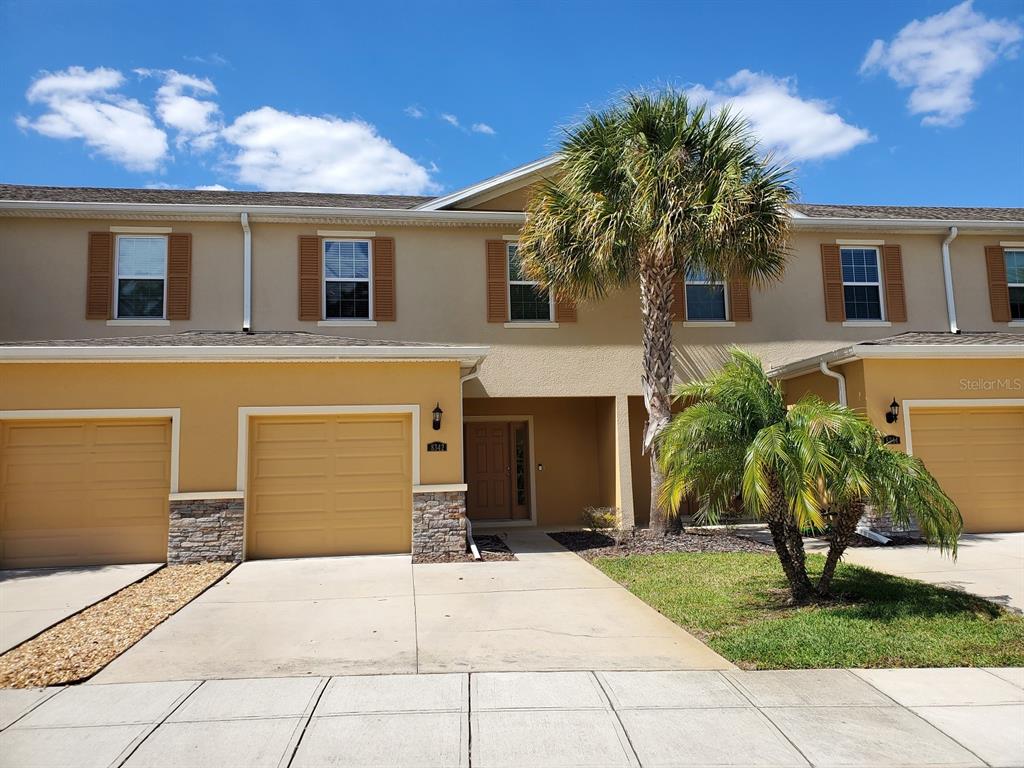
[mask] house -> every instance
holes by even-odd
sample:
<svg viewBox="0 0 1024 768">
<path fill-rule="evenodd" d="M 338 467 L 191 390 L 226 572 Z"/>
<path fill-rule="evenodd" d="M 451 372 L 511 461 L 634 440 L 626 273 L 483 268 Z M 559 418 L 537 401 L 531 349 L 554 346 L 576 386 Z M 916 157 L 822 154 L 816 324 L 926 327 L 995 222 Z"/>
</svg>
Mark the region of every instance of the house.
<svg viewBox="0 0 1024 768">
<path fill-rule="evenodd" d="M 301 193 L 65 188 L 0 185 L 0 565 L 6 567 L 393 552 L 462 550 L 466 526 L 573 526 L 586 506 L 618 506 L 626 524 L 646 524 L 650 502 L 649 465 L 640 448 L 645 415 L 641 394 L 640 308 L 635 289 L 579 306 L 556 301 L 517 270 L 516 239 L 529 186 L 558 163 L 550 157 L 441 198 Z M 676 288 L 677 373 L 681 380 L 703 375 L 719 365 L 729 345 L 742 345 L 764 358 L 793 400 L 808 390 L 864 410 L 898 448 L 920 454 L 961 505 L 968 531 L 1024 530 L 1024 209 L 798 205 L 792 207 L 792 253 L 784 280 L 763 290 L 689 274 Z"/>
</svg>

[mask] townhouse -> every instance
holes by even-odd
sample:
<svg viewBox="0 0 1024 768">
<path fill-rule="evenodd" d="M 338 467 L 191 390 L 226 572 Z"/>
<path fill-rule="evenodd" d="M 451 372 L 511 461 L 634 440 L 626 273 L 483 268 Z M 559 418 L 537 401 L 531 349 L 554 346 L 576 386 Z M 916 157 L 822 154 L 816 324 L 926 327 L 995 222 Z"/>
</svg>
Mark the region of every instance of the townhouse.
<svg viewBox="0 0 1024 768">
<path fill-rule="evenodd" d="M 650 504 L 649 465 L 639 446 L 645 415 L 640 388 L 640 303 L 635 289 L 579 306 L 557 301 L 518 270 L 516 240 L 530 186 L 558 162 L 547 158 L 441 198 L 334 194 L 27 187 L 0 184 L 0 567 L 457 550 L 463 546 L 467 516 L 474 526 L 577 526 L 585 506 L 617 506 L 626 524 L 645 525 Z M 731 344 L 751 349 L 780 378 L 791 401 L 808 391 L 861 408 L 896 448 L 921 455 L 962 507 L 968 531 L 1024 530 L 1024 209 L 799 205 L 793 205 L 791 254 L 784 280 L 763 290 L 687 274 L 676 287 L 676 367 L 680 381 L 701 376 L 717 367 Z"/>
</svg>

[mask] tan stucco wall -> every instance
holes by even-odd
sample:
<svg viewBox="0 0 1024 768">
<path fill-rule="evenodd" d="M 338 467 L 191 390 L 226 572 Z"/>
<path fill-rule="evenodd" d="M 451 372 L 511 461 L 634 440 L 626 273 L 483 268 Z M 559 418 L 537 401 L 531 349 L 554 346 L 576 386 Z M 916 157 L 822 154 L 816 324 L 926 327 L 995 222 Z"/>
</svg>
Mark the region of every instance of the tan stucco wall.
<svg viewBox="0 0 1024 768">
<path fill-rule="evenodd" d="M 598 400 L 591 398 L 544 398 L 530 399 L 508 398 L 487 399 L 469 398 L 464 403 L 465 416 L 533 416 L 534 446 L 533 464 L 537 504 L 537 524 L 541 526 L 580 525 L 582 511 L 587 506 L 601 505 L 603 497 L 598 442 Z M 544 470 L 536 469 L 543 464 Z"/>
<path fill-rule="evenodd" d="M 598 467 L 599 501 L 600 506 L 611 507 L 618 507 L 617 500 L 616 423 L 615 402 L 614 398 L 600 398 L 595 401 L 596 435 L 596 443 Z"/>
<path fill-rule="evenodd" d="M 253 317 L 255 330 L 300 330 L 356 337 L 491 345 L 478 380 L 466 385 L 469 396 L 520 397 L 640 395 L 640 305 L 636 289 L 616 292 L 601 301 L 580 306 L 577 323 L 564 323 L 557 329 L 511 329 L 486 321 L 484 241 L 513 232 L 513 228 L 455 227 L 433 228 L 260 223 L 253 221 Z M 162 328 L 108 327 L 104 321 L 84 320 L 86 233 L 125 222 L 0 218 L 0 340 L 97 337 L 174 332 L 191 328 L 235 330 L 241 327 L 241 228 L 235 223 L 172 223 L 174 230 L 193 233 L 192 319 Z M 855 232 L 797 233 L 784 282 L 752 294 L 753 322 L 722 328 L 675 325 L 677 371 L 682 378 L 701 377 L 718 367 L 732 344 L 742 345 L 762 357 L 770 368 L 863 340 L 913 330 L 941 330 L 947 326 L 940 257 L 941 235 L 877 235 L 888 243 L 902 244 L 909 322 L 886 327 L 848 328 L 824 320 L 819 243 L 866 236 Z M 397 320 L 372 327 L 324 327 L 297 319 L 297 237 L 322 229 L 368 231 L 396 238 Z M 951 245 L 961 328 L 968 330 L 1014 330 L 991 322 L 982 247 L 1001 238 L 963 235 Z"/>
<path fill-rule="evenodd" d="M 828 402 L 838 402 L 838 383 L 834 378 L 826 376 L 819 371 L 814 371 L 782 382 L 786 405 L 795 404 L 804 394 L 814 394 Z M 843 365 L 830 365 L 831 369 L 843 375 L 846 379 L 847 401 L 848 406 L 854 409 L 863 411 L 865 407 L 865 394 L 864 365 L 863 361 L 857 360 Z"/>
<path fill-rule="evenodd" d="M 642 397 L 632 395 L 629 399 L 629 420 L 631 468 L 635 523 L 639 526 L 647 525 L 650 518 L 651 490 L 650 463 L 648 456 L 643 453 L 643 430 L 648 418 Z"/>
<path fill-rule="evenodd" d="M 461 428 L 459 421 L 458 363 L 335 363 L 12 363 L 0 364 L 0 410 L 130 408 L 181 408 L 179 491 L 222 491 L 236 488 L 238 408 L 242 406 L 344 405 L 420 405 L 420 483 L 462 483 Z M 438 401 L 446 414 L 440 431 L 431 430 L 431 412 Z M 448 443 L 448 452 L 426 452 L 426 443 L 437 439 Z"/>
</svg>

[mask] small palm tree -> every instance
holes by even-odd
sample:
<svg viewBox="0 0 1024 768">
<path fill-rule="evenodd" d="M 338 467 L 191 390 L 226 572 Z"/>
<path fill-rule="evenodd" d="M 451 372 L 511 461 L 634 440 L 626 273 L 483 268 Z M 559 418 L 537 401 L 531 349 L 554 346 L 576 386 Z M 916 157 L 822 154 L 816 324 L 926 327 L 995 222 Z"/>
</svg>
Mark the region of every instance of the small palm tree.
<svg viewBox="0 0 1024 768">
<path fill-rule="evenodd" d="M 924 535 L 944 548 L 953 548 L 961 526 L 959 512 L 918 459 L 888 450 L 874 427 L 851 409 L 809 395 L 787 410 L 780 387 L 767 377 L 759 358 L 734 348 L 725 367 L 709 379 L 680 386 L 676 396 L 688 405 L 659 437 L 661 466 L 665 477 L 660 491 L 661 501 L 674 510 L 686 495 L 696 496 L 699 517 L 713 524 L 739 500 L 747 515 L 766 521 L 795 603 L 828 595 L 835 568 L 868 504 L 891 511 L 897 522 L 916 520 Z M 829 528 L 830 548 L 822 576 L 815 585 L 808 575 L 802 538 L 805 531 Z"/>
<path fill-rule="evenodd" d="M 519 239 L 519 255 L 526 273 L 560 295 L 580 301 L 599 298 L 613 290 L 639 283 L 641 301 L 643 360 L 642 388 L 649 417 L 642 446 L 651 456 L 652 504 L 650 526 L 664 531 L 668 519 L 656 493 L 661 480 L 655 437 L 671 419 L 673 282 L 686 268 L 720 278 L 744 278 L 759 286 L 780 278 L 784 268 L 788 223 L 786 206 L 794 194 L 786 171 L 759 156 L 746 122 L 723 110 L 713 115 L 702 105 L 692 106 L 682 92 L 628 94 L 618 105 L 589 117 L 566 131 L 560 147 L 561 161 L 556 177 L 543 181 L 528 202 L 527 220 Z"/>
</svg>

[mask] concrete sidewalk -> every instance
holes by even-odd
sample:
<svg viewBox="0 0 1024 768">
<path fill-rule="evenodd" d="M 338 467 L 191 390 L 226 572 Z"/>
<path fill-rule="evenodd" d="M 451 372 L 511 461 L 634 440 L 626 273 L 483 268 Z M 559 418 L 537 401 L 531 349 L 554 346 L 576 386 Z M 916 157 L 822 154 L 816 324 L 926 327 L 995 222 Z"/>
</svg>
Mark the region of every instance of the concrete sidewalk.
<svg viewBox="0 0 1024 768">
<path fill-rule="evenodd" d="M 501 766 L 1024 766 L 1024 669 L 714 671 L 493 673 L 285 678 L 95 685 L 35 691 L 0 690 L 0 765 L 11 768 L 117 766 L 222 766 L 273 767 L 354 766 L 495 768 Z"/>
</svg>

